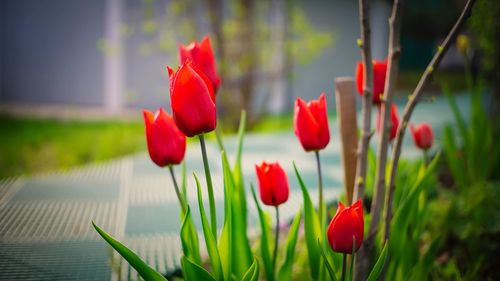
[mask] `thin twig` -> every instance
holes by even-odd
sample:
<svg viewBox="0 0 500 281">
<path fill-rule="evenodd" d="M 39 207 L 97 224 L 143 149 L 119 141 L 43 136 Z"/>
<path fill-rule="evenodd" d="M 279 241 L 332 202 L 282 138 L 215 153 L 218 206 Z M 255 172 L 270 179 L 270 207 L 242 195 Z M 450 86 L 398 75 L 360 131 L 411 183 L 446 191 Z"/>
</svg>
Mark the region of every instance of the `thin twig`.
<svg viewBox="0 0 500 281">
<path fill-rule="evenodd" d="M 438 67 L 445 53 L 449 48 L 451 44 L 454 40 L 458 32 L 464 24 L 467 18 L 470 16 L 472 8 L 476 1 L 477 0 L 468 0 L 461 14 L 443 42 L 438 48 L 438 49 L 419 81 L 414 91 L 410 96 L 403 113 L 400 126 L 398 128 L 394 147 L 392 155 L 391 170 L 389 182 L 389 192 L 387 197 L 385 219 L 386 230 L 384 236 L 387 240 L 390 236 L 390 230 L 389 226 L 392 218 L 392 207 L 393 195 L 395 188 L 395 177 L 397 172 L 397 168 L 401 152 L 402 143 L 406 129 L 412 113 L 424 89 L 431 80 L 434 72 Z"/>
<path fill-rule="evenodd" d="M 359 13 L 361 38 L 358 44 L 361 50 L 362 63 L 364 64 L 363 73 L 364 80 L 363 85 L 362 112 L 362 129 L 361 136 L 358 147 L 358 155 L 354 193 L 354 197 L 353 202 L 364 197 L 364 193 L 366 180 L 367 166 L 367 156 L 371 132 L 371 115 L 373 80 L 373 70 L 371 54 L 371 41 L 370 39 L 371 33 L 369 21 L 369 14 L 370 8 L 368 0 L 359 0 Z M 356 276 L 355 280 L 365 280 L 367 275 L 368 265 L 370 254 L 369 250 L 362 246 L 357 257 L 360 261 L 356 263 Z"/>
<path fill-rule="evenodd" d="M 392 16 L 389 19 L 389 38 L 388 61 L 388 67 L 383 98 L 381 103 L 380 114 L 382 118 L 381 123 L 382 132 L 380 133 L 377 158 L 377 167 L 374 192 L 371 209 L 372 220 L 371 220 L 368 237 L 371 237 L 377 233 L 380 220 L 384 207 L 384 196 L 386 185 L 386 169 L 388 149 L 390 127 L 392 123 L 390 119 L 391 106 L 395 88 L 399 66 L 400 51 L 400 38 L 402 19 L 402 4 L 403 0 L 396 0 L 393 4 Z M 374 244 L 374 239 L 369 240 Z"/>
<path fill-rule="evenodd" d="M 367 155 L 370 138 L 371 116 L 371 107 L 372 103 L 371 99 L 373 86 L 373 71 L 371 53 L 371 45 L 370 38 L 371 34 L 369 22 L 369 12 L 370 8 L 367 0 L 359 0 L 360 28 L 361 26 L 361 40 L 358 44 L 361 50 L 362 63 L 365 65 L 363 69 L 364 73 L 362 107 L 362 135 L 360 141 L 357 165 L 355 194 L 354 195 L 354 201 L 364 197 L 365 182 L 367 167 Z"/>
</svg>

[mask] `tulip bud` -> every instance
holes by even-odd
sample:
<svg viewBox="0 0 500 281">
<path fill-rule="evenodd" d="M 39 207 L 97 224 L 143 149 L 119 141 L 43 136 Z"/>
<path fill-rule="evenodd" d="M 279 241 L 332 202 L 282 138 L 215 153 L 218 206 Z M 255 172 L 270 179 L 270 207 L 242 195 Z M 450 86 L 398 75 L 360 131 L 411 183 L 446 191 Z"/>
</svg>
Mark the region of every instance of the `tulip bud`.
<svg viewBox="0 0 500 281">
<path fill-rule="evenodd" d="M 255 165 L 257 177 L 258 179 L 261 199 L 264 204 L 270 206 L 277 206 L 287 201 L 289 194 L 289 187 L 287 175 L 280 165 L 277 162 L 273 163 L 266 163 L 265 161 L 260 165 Z"/>
<path fill-rule="evenodd" d="M 143 114 L 145 123 L 147 141 L 148 151 L 151 159 L 157 166 L 164 167 L 170 165 L 179 164 L 184 158 L 186 147 L 186 137 L 177 127 L 172 117 L 161 108 L 154 114 L 148 110 L 143 110 Z"/>
<path fill-rule="evenodd" d="M 426 150 L 432 147 L 434 136 L 433 138 L 433 133 L 432 128 L 429 124 L 425 123 L 421 123 L 420 125 L 415 126 L 411 125 L 410 130 L 412 134 L 415 145 L 419 148 L 423 150 Z"/>
<path fill-rule="evenodd" d="M 359 200 L 351 206 L 347 208 L 340 202 L 336 213 L 329 225 L 327 233 L 329 243 L 333 251 L 348 254 L 352 253 L 354 243 L 354 251 L 358 250 L 362 244 L 364 232 L 364 223 L 362 201 Z"/>
<path fill-rule="evenodd" d="M 217 73 L 214 53 L 211 46 L 210 39 L 207 35 L 199 43 L 195 41 L 186 46 L 182 45 L 179 45 L 179 55 L 181 64 L 185 63 L 190 61 L 208 77 L 211 81 L 214 88 L 214 92 L 217 92 L 221 81 Z"/>
<path fill-rule="evenodd" d="M 317 100 L 312 100 L 306 104 L 301 98 L 297 98 L 295 105 L 294 125 L 295 129 L 295 135 L 297 136 L 305 151 L 315 151 L 323 149 L 328 145 L 330 138 L 328 122 L 326 99 L 325 95 L 323 92 Z"/>
<path fill-rule="evenodd" d="M 372 60 L 373 70 L 373 79 L 372 100 L 373 105 L 379 105 L 381 102 L 381 96 L 383 96 L 387 69 L 387 60 Z M 362 62 L 358 62 L 356 69 L 356 76 L 357 88 L 360 95 L 363 96 L 364 92 L 364 84 L 363 86 L 364 78 L 364 65 Z"/>
<path fill-rule="evenodd" d="M 470 49 L 470 42 L 469 37 L 463 34 L 461 34 L 457 36 L 456 43 L 456 47 L 458 51 L 463 57 L 467 57 L 468 54 Z"/>
<path fill-rule="evenodd" d="M 168 68 L 170 83 L 170 97 L 174 120 L 178 127 L 186 136 L 190 137 L 204 133 L 209 132 L 214 130 L 216 126 L 216 110 L 214 90 L 210 81 L 203 73 L 190 63 L 183 63 L 175 73 L 171 68 Z"/>
<path fill-rule="evenodd" d="M 389 141 L 392 141 L 396 136 L 399 124 L 399 119 L 397 111 L 397 106 L 394 104 L 392 104 L 391 107 L 390 121 L 391 121 L 389 136 Z M 381 122 L 380 106 L 378 112 L 377 110 L 376 127 L 378 132 L 380 132 Z"/>
</svg>

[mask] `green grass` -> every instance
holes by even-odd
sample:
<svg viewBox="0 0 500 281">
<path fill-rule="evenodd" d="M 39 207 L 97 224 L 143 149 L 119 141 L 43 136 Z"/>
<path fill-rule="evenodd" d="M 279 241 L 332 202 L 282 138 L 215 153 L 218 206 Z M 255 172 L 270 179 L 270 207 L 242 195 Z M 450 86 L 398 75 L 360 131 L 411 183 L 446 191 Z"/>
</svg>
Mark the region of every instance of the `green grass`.
<svg viewBox="0 0 500 281">
<path fill-rule="evenodd" d="M 41 120 L 25 118 L 16 118 L 0 115 L 0 178 L 24 174 L 29 174 L 67 168 L 92 162 L 98 162 L 147 149 L 142 122 L 98 121 L 69 121 Z"/>
<path fill-rule="evenodd" d="M 18 175 L 26 175 L 63 169 L 96 162 L 100 162 L 133 153 L 146 150 L 146 141 L 144 133 L 144 126 L 142 121 L 62 121 L 50 119 L 23 118 L 0 115 L 0 179 Z M 276 132 L 293 130 L 293 116 L 289 114 L 282 115 L 268 116 L 259 120 L 250 131 L 256 132 Z M 188 142 L 197 142 L 197 139 L 188 138 Z M 210 133 L 207 138 L 214 138 Z M 330 122 L 334 120 L 330 115 Z"/>
</svg>

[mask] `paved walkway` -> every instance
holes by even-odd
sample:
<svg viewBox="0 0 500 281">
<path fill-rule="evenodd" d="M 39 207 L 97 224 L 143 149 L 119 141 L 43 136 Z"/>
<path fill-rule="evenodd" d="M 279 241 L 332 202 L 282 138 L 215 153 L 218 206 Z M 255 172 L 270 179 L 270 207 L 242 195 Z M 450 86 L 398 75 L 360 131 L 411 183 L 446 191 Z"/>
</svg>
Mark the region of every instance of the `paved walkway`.
<svg viewBox="0 0 500 281">
<path fill-rule="evenodd" d="M 147 154 L 143 153 L 101 164 L 88 166 L 68 171 L 0 181 L 0 280 L 137 280 L 137 273 L 107 247 L 90 225 L 91 219 L 136 251 L 152 265 L 162 272 L 174 269 L 179 265 L 181 248 L 178 236 L 180 224 L 177 201 L 167 170 L 156 167 L 149 159 Z M 246 183 L 256 182 L 253 164 L 266 160 L 279 160 L 288 173 L 292 191 L 289 201 L 283 206 L 281 214 L 284 219 L 292 217 L 301 204 L 301 196 L 291 161 L 296 161 L 313 198 L 317 198 L 315 161 L 313 154 L 304 153 L 292 132 L 287 133 L 246 135 L 244 149 L 244 174 Z M 342 180 L 342 170 L 340 163 L 338 135 L 336 124 L 332 123 L 332 141 L 321 155 L 323 166 L 326 198 L 331 201 L 341 192 Z M 417 108 L 414 120 L 433 123 L 438 140 L 443 123 L 451 121 L 451 113 L 442 99 L 434 103 Z M 222 176 L 220 154 L 215 144 L 208 142 L 208 151 L 214 182 L 218 210 L 222 212 Z M 203 168 L 198 145 L 189 145 L 186 160 L 189 172 L 197 172 L 204 185 Z M 412 148 L 411 138 L 407 135 L 403 157 L 414 157 L 420 154 Z M 189 198 L 192 206 L 197 206 L 192 176 L 188 176 Z M 234 137 L 225 140 L 229 156 L 233 159 L 236 142 Z M 255 221 L 255 207 L 249 195 L 250 220 Z M 458 104 L 466 111 L 467 99 L 461 98 Z M 222 223 L 222 213 L 218 212 L 218 222 Z M 195 219 L 199 216 L 198 210 L 194 208 Z"/>
</svg>

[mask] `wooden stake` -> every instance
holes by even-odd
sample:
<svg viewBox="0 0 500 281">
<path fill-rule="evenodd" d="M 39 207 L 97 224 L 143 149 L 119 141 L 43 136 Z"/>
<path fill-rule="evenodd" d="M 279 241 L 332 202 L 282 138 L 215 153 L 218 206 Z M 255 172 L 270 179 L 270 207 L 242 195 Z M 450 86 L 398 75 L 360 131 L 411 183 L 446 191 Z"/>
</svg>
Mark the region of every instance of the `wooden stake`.
<svg viewBox="0 0 500 281">
<path fill-rule="evenodd" d="M 348 204 L 352 204 L 355 180 L 358 154 L 357 152 L 358 141 L 356 107 L 356 95 L 354 91 L 354 80 L 350 77 L 340 77 L 335 79 L 335 83 L 337 118 L 339 128 L 342 151 L 341 149 L 342 164 L 344 171 L 344 186 L 347 198 Z"/>
</svg>

